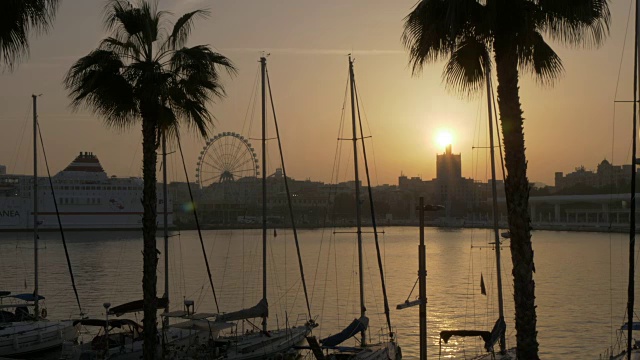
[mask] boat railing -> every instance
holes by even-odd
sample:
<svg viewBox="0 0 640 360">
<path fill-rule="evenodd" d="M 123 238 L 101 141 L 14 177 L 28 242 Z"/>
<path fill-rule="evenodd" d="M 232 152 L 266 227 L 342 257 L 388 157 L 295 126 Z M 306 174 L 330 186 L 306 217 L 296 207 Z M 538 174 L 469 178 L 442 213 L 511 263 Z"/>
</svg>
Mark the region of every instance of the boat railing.
<svg viewBox="0 0 640 360">
<path fill-rule="evenodd" d="M 388 328 L 383 326 L 378 329 L 377 328 L 376 334 L 377 332 L 378 342 L 380 343 L 392 341 L 396 341 L 397 340 L 397 336 L 396 327 L 392 327 L 392 331 L 390 334 Z"/>
</svg>

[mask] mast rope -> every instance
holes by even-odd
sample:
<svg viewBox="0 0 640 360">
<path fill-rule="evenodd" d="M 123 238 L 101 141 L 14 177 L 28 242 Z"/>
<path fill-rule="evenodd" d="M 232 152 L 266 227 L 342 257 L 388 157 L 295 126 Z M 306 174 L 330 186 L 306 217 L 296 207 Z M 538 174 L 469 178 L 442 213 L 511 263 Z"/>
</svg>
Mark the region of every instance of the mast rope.
<svg viewBox="0 0 640 360">
<path fill-rule="evenodd" d="M 282 168 L 285 187 L 287 197 L 287 201 L 291 224 L 295 242 L 301 278 L 309 317 L 309 322 L 313 320 L 311 313 L 309 299 L 302 260 L 297 232 L 291 199 L 290 189 L 288 183 L 284 158 L 279 130 L 272 93 L 269 75 L 267 69 L 265 69 L 267 84 L 274 122 L 280 157 Z"/>
<path fill-rule="evenodd" d="M 192 211 L 195 219 L 198 234 L 204 258 L 208 276 L 208 278 L 212 291 L 217 312 L 220 312 L 217 298 L 213 282 L 210 268 L 208 259 L 205 248 L 201 230 L 198 217 L 196 208 L 187 171 L 180 139 L 180 135 L 178 129 L 176 129 L 176 137 L 183 166 L 185 177 L 190 198 Z"/>
<path fill-rule="evenodd" d="M 368 196 L 370 204 L 371 216 L 373 230 L 375 243 L 378 266 L 380 274 L 381 285 L 383 294 L 384 311 L 389 332 L 393 338 L 393 333 L 391 324 L 389 307 L 382 260 L 379 242 L 374 205 L 372 191 L 369 168 L 367 160 L 365 140 L 362 140 L 363 155 L 368 188 Z M 360 108 L 357 87 L 354 79 L 353 78 L 354 90 L 356 97 L 356 105 L 361 136 L 364 136 L 363 131 L 362 121 L 360 113 Z M 357 162 L 357 159 L 353 160 Z"/>
<path fill-rule="evenodd" d="M 74 275 L 70 259 L 67 245 L 64 233 L 62 226 L 58 205 L 56 200 L 54 188 L 51 176 L 45 149 L 42 135 L 40 127 L 39 122 L 37 122 L 38 128 L 38 132 L 39 136 L 46 168 L 50 187 L 56 214 L 57 221 L 61 236 L 63 246 L 65 254 L 67 265 L 71 280 L 73 289 L 78 307 L 80 312 L 80 316 L 83 317 L 84 315 L 81 305 L 78 293 Z"/>
</svg>

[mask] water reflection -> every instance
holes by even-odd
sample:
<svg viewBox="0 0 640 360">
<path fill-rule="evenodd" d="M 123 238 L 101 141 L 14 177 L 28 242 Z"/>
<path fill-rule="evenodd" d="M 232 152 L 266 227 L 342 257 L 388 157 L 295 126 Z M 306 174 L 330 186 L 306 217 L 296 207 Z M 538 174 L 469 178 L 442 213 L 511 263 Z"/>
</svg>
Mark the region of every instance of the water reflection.
<svg viewBox="0 0 640 360">
<path fill-rule="evenodd" d="M 557 232 L 534 232 L 533 239 L 535 254 L 539 337 L 541 358 L 594 358 L 608 346 L 615 327 L 622 322 L 626 300 L 627 238 L 622 234 L 596 234 Z M 453 338 L 439 348 L 439 331 L 447 329 L 490 329 L 497 318 L 497 301 L 495 297 L 495 260 L 493 250 L 485 245 L 492 240 L 489 230 L 469 230 L 445 231 L 426 229 L 427 254 L 428 338 L 429 357 L 459 358 L 478 354 L 482 346 L 481 340 Z M 108 301 L 114 305 L 141 298 L 142 242 L 140 232 L 69 232 L 67 236 L 80 296 L 86 314 L 99 318 L 104 316 L 103 302 Z M 313 315 L 317 316 L 320 327 L 314 331 L 320 337 L 336 332 L 359 315 L 355 234 L 334 234 L 326 230 L 300 230 L 300 238 Z M 226 312 L 253 305 L 261 298 L 261 230 L 225 231 L 204 231 L 205 241 L 221 311 Z M 418 230 L 414 227 L 387 228 L 382 243 L 392 322 L 396 329 L 406 359 L 418 356 L 418 307 L 397 311 L 394 305 L 405 301 L 417 277 Z M 276 326 L 297 322 L 306 311 L 292 236 L 288 231 L 278 229 L 278 237 L 270 236 L 268 260 L 270 323 Z M 173 308 L 180 309 L 184 299 L 193 299 L 199 312 L 216 312 L 196 231 L 173 232 L 170 241 L 170 290 Z M 47 298 L 45 302 L 50 318 L 65 319 L 78 317 L 59 235 L 53 232 L 41 234 L 41 277 L 40 292 Z M 4 233 L 0 235 L 1 272 L 0 289 L 18 292 L 29 292 L 33 290 L 32 235 L 28 233 Z M 374 339 L 385 324 L 373 238 L 369 233 L 365 238 L 365 290 L 370 321 L 370 336 Z M 508 244 L 504 244 L 503 266 L 507 340 L 510 346 L 515 346 L 511 268 Z M 163 294 L 164 264 L 161 254 L 158 270 L 158 293 Z M 487 288 L 487 296 L 480 294 L 480 276 L 481 272 Z M 580 326 L 580 336 L 576 337 L 575 324 Z M 159 250 L 164 248 L 159 238 Z"/>
</svg>

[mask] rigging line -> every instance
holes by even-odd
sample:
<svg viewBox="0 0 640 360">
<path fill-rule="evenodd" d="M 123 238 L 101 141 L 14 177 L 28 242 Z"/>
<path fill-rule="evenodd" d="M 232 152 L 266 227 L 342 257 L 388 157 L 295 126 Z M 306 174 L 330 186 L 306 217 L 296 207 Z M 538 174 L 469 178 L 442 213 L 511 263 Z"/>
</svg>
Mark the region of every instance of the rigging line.
<svg viewBox="0 0 640 360">
<path fill-rule="evenodd" d="M 502 142 L 500 134 L 501 124 L 499 123 L 499 119 L 498 108 L 496 104 L 496 97 L 494 91 L 493 85 L 493 81 L 490 81 L 491 95 L 493 106 L 493 110 L 496 127 L 496 132 L 498 140 L 498 144 L 499 148 L 501 165 L 503 180 L 506 178 L 506 174 L 504 160 L 504 153 L 502 147 Z"/>
<path fill-rule="evenodd" d="M 613 288 L 612 281 L 613 283 L 612 254 L 612 234 L 609 232 L 609 283 L 610 327 L 610 348 L 613 348 L 614 339 L 613 336 L 614 332 L 613 317 Z M 616 82 L 616 89 L 614 95 L 614 99 L 617 99 L 624 55 L 625 54 L 626 44 L 630 21 L 633 2 L 632 0 L 629 3 L 629 7 L 627 21 L 620 59 L 618 72 Z M 612 121 L 612 131 L 611 154 L 611 163 L 614 163 L 615 126 L 616 124 L 616 107 L 614 102 L 613 108 Z M 613 219 L 610 219 L 610 226 Z"/>
<path fill-rule="evenodd" d="M 197 228 L 199 238 L 205 262 L 208 275 L 209 282 L 212 290 L 217 313 L 220 312 L 217 298 L 215 290 L 213 283 L 211 272 L 208 259 L 206 252 L 198 218 L 195 204 L 189 180 L 183 153 L 181 145 L 180 137 L 178 128 L 176 131 L 176 137 L 184 170 L 185 178 L 186 179 L 191 203 L 192 210 L 195 220 Z"/>
<path fill-rule="evenodd" d="M 247 120 L 249 124 L 247 130 L 247 135 L 250 137 L 255 112 L 255 108 L 257 103 L 257 91 L 259 82 L 260 70 L 260 66 L 258 66 L 256 72 L 252 89 L 249 102 L 247 105 L 247 110 L 246 110 L 242 128 L 242 134 L 247 126 Z M 249 117 L 249 112 L 252 114 Z"/>
<path fill-rule="evenodd" d="M 285 164 L 278 124 L 272 92 L 268 70 L 265 70 L 266 77 L 272 111 L 278 146 L 282 168 L 284 181 L 288 204 L 288 208 L 290 216 L 291 224 L 295 242 L 301 279 L 304 291 L 307 309 L 310 321 L 312 320 L 309 299 L 306 282 L 304 274 L 304 269 L 300 249 L 297 231 L 295 223 L 295 219 L 293 211 L 293 207 L 291 201 L 291 195 L 287 177 Z"/>
<path fill-rule="evenodd" d="M 14 153 L 12 157 L 14 161 L 11 167 L 12 173 L 18 173 L 17 168 L 16 170 L 16 165 L 24 137 L 25 132 L 28 124 L 29 116 L 31 113 L 31 102 L 29 101 L 27 105 L 27 110 L 24 116 L 22 132 L 20 137 L 16 139 L 18 145 L 14 149 Z"/>
<path fill-rule="evenodd" d="M 319 253 L 322 253 L 325 231 L 327 223 L 329 220 L 330 205 L 332 196 L 335 196 L 336 187 L 333 183 L 329 188 L 323 219 L 322 234 L 320 244 Z M 330 180 L 332 183 L 336 172 L 336 166 L 338 162 L 339 154 L 340 141 L 336 141 L 336 147 Z M 344 120 L 348 85 L 348 80 L 345 84 L 345 88 L 342 108 L 340 122 L 342 124 Z M 316 264 L 316 269 L 314 273 L 314 283 L 316 282 L 320 263 L 320 258 L 318 257 Z M 313 302 L 315 291 L 315 285 L 312 290 L 311 301 Z M 340 137 L 342 125 L 338 130 L 338 138 Z M 335 205 L 331 215 L 334 216 L 335 210 Z M 336 224 L 334 220 L 332 224 Z"/>
<path fill-rule="evenodd" d="M 226 273 L 228 266 L 229 257 L 231 245 L 231 239 L 229 238 L 227 249 L 225 257 L 224 265 L 222 273 L 222 277 L 220 287 L 223 288 L 224 288 L 224 284 L 226 276 Z M 213 247 L 211 250 L 212 253 L 213 249 Z"/>
<path fill-rule="evenodd" d="M 633 312 L 635 291 L 634 287 L 635 269 L 634 262 L 635 253 L 636 199 L 637 150 L 637 139 L 638 135 L 637 128 L 637 114 L 638 82 L 639 32 L 639 23 L 638 13 L 640 9 L 640 2 L 636 1 L 636 17 L 634 44 L 633 94 L 633 128 L 632 155 L 631 178 L 630 210 L 629 253 L 628 299 L 627 308 L 628 324 L 627 347 L 627 353 L 631 356 L 633 341 L 632 336 L 633 326 Z"/>
<path fill-rule="evenodd" d="M 373 197 L 372 193 L 370 175 L 367 159 L 365 140 L 361 140 L 366 176 L 368 188 L 368 196 L 370 204 L 371 216 L 377 258 L 383 295 L 384 310 L 388 327 L 389 333 L 393 336 L 390 317 L 390 313 L 387 295 L 387 291 L 385 281 L 384 272 L 379 242 Z M 357 110 L 360 134 L 364 136 L 363 131 L 362 120 L 360 114 L 360 110 L 359 93 L 354 79 L 353 81 L 356 98 L 356 106 Z"/>
<path fill-rule="evenodd" d="M 630 22 L 633 2 L 633 0 L 629 0 L 629 7 L 626 27 L 625 28 L 625 34 L 623 39 L 621 56 L 620 57 L 619 67 L 617 76 L 616 85 L 614 96 L 614 99 L 617 99 L 618 92 L 619 88 L 619 84 L 620 80 L 623 61 L 626 48 L 626 43 L 629 30 L 629 26 Z M 615 110 L 615 103 L 614 108 Z"/>
<path fill-rule="evenodd" d="M 362 124 L 360 127 L 361 134 L 361 138 L 364 144 L 364 139 L 369 138 L 371 138 L 371 145 L 372 157 L 374 164 L 374 173 L 375 177 L 376 185 L 379 185 L 379 179 L 377 170 L 378 168 L 377 166 L 375 153 L 375 149 L 373 145 L 373 137 L 372 135 L 365 137 L 362 128 Z M 372 133 L 370 123 L 368 120 L 368 116 L 367 115 L 366 110 L 363 99 L 358 99 L 359 103 L 362 103 L 362 107 L 363 109 L 362 111 L 364 116 L 365 122 L 367 125 L 368 131 L 370 135 Z"/>
<path fill-rule="evenodd" d="M 50 172 L 42 135 L 40 127 L 39 121 L 37 121 L 38 128 L 38 132 L 42 149 L 43 156 L 44 158 L 50 187 L 56 214 L 58 225 L 60 232 L 64 250 L 68 269 L 77 303 L 80 312 L 80 316 L 83 317 L 84 315 L 81 305 L 76 285 L 67 245 L 64 233 L 62 226 L 58 205 L 56 200 L 54 188 Z"/>
</svg>

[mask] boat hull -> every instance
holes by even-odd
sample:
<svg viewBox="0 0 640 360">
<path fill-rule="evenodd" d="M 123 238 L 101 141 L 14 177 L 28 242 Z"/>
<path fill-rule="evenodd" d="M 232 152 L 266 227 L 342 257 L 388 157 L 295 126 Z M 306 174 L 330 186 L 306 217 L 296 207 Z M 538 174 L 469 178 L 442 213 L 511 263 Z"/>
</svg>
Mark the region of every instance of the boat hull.
<svg viewBox="0 0 640 360">
<path fill-rule="evenodd" d="M 62 344 L 66 341 L 75 341 L 78 336 L 78 329 L 74 326 L 72 321 L 51 321 L 39 320 L 41 321 L 12 323 L 0 330 L 0 356 L 23 356 L 43 352 L 62 347 Z"/>
<path fill-rule="evenodd" d="M 472 360 L 513 360 L 517 359 L 516 352 L 516 348 L 507 349 L 505 354 L 493 353 L 488 353 L 472 358 Z"/>
<path fill-rule="evenodd" d="M 234 339 L 233 345 L 230 346 L 225 353 L 224 358 L 230 360 L 250 360 L 269 359 L 282 356 L 288 353 L 294 354 L 293 347 L 302 343 L 307 335 L 311 333 L 311 328 L 306 326 L 301 326 L 288 329 L 271 331 L 270 337 L 260 333 L 248 334 Z"/>
<path fill-rule="evenodd" d="M 333 353 L 328 356 L 328 359 L 339 360 L 398 360 L 402 360 L 402 354 L 400 346 L 396 343 L 390 341 L 377 344 L 369 345 L 363 348 L 356 348 L 352 350 L 342 351 Z"/>
</svg>

